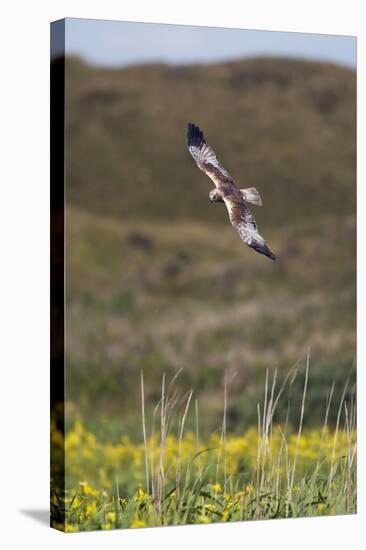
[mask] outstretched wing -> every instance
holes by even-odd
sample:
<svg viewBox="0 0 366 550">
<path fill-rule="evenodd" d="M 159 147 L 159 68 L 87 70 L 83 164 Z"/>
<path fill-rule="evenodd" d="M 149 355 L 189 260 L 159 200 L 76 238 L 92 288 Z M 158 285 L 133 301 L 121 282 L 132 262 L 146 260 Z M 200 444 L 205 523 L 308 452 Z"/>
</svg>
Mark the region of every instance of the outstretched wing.
<svg viewBox="0 0 366 550">
<path fill-rule="evenodd" d="M 210 177 L 217 188 L 223 183 L 228 183 L 235 185 L 233 179 L 223 166 L 219 163 L 213 150 L 205 141 L 203 133 L 200 128 L 192 123 L 188 123 L 187 139 L 188 149 L 196 162 L 198 167 Z"/>
<path fill-rule="evenodd" d="M 276 260 L 276 257 L 268 247 L 263 238 L 258 232 L 257 224 L 253 215 L 240 194 L 234 192 L 224 197 L 224 201 L 227 207 L 231 223 L 238 233 L 241 239 L 250 247 L 273 260 Z"/>
<path fill-rule="evenodd" d="M 259 235 L 255 219 L 245 202 L 243 194 L 236 186 L 234 181 L 230 175 L 223 166 L 219 163 L 213 150 L 205 141 L 203 133 L 200 128 L 192 123 L 189 123 L 187 135 L 188 148 L 199 168 L 209 176 L 213 181 L 216 187 L 221 188 L 222 196 L 228 210 L 231 223 L 238 233 L 240 237 L 248 246 L 276 261 L 276 257 L 271 251 L 266 244 L 263 238 Z"/>
</svg>

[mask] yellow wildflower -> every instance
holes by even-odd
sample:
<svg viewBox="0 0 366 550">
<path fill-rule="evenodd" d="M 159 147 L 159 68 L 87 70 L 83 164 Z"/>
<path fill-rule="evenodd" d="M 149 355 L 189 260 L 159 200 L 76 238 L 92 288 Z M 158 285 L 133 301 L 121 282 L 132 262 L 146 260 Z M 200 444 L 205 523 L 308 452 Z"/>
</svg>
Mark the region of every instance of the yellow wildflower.
<svg viewBox="0 0 366 550">
<path fill-rule="evenodd" d="M 85 511 L 85 513 L 86 517 L 90 517 L 92 515 L 96 512 L 96 501 L 93 501 L 87 505 Z"/>
<path fill-rule="evenodd" d="M 71 508 L 75 509 L 79 507 L 82 503 L 82 501 L 78 496 L 74 496 L 76 497 L 72 500 L 72 504 Z"/>
<path fill-rule="evenodd" d="M 142 490 L 144 489 L 139 488 L 135 496 L 134 495 L 134 500 L 137 502 L 142 502 L 142 503 L 147 501 L 149 495 Z"/>
<path fill-rule="evenodd" d="M 108 522 L 114 523 L 116 520 L 117 515 L 116 514 L 115 512 L 108 512 L 107 514 L 107 518 Z"/>
<path fill-rule="evenodd" d="M 133 528 L 141 528 L 146 527 L 146 523 L 142 520 L 135 520 L 131 523 L 130 527 Z"/>
<path fill-rule="evenodd" d="M 65 528 L 65 532 L 77 532 L 78 530 L 78 525 L 77 525 L 66 523 Z"/>
<path fill-rule="evenodd" d="M 79 484 L 82 494 L 83 494 L 86 496 L 91 496 L 95 498 L 98 496 L 98 491 L 89 486 L 87 482 L 85 481 L 80 481 Z"/>
<path fill-rule="evenodd" d="M 199 515 L 197 519 L 197 523 L 207 524 L 212 522 L 211 521 L 210 518 L 206 515 Z"/>
</svg>

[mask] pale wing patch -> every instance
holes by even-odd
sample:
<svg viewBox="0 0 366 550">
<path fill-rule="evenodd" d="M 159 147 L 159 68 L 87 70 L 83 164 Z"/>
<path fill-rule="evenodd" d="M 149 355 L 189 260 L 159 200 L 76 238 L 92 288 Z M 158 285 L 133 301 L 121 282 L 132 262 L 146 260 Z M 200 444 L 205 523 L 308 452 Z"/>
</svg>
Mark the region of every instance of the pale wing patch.
<svg viewBox="0 0 366 550">
<path fill-rule="evenodd" d="M 256 232 L 256 230 L 250 227 L 249 227 L 244 222 L 239 224 L 235 227 L 239 234 L 239 235 L 244 242 L 250 246 L 254 243 L 261 245 L 265 244 L 265 242 L 263 238 Z"/>
<path fill-rule="evenodd" d="M 253 215 L 245 203 L 243 199 L 239 202 L 226 197 L 224 201 L 227 207 L 231 223 L 238 233 L 243 242 L 258 252 L 265 255 L 275 261 L 276 257 L 271 251 L 266 244 L 264 239 L 258 232 L 257 224 Z"/>
<path fill-rule="evenodd" d="M 199 168 L 207 174 L 218 187 L 222 179 L 233 181 L 230 175 L 224 167 L 219 162 L 213 150 L 206 142 L 203 133 L 199 128 L 193 124 L 189 123 L 188 126 L 187 138 L 188 148 L 192 156 L 196 162 Z"/>
<path fill-rule="evenodd" d="M 218 164 L 217 158 L 212 148 L 203 141 L 198 144 L 189 146 L 189 150 L 199 167 L 201 168 L 205 163 Z"/>
<path fill-rule="evenodd" d="M 262 236 L 257 233 L 256 231 L 249 227 L 243 222 L 239 224 L 235 227 L 240 237 L 243 241 L 245 243 L 256 251 L 268 257 L 273 260 L 276 260 L 276 257 L 268 247 L 265 241 Z"/>
<path fill-rule="evenodd" d="M 240 200 L 240 202 L 234 201 L 230 197 L 224 197 L 224 201 L 226 205 L 228 210 L 229 216 L 231 222 L 234 227 L 242 223 L 246 226 L 251 229 L 255 232 L 257 231 L 257 226 L 256 221 L 252 213 L 249 208 L 245 203 L 244 200 Z"/>
</svg>

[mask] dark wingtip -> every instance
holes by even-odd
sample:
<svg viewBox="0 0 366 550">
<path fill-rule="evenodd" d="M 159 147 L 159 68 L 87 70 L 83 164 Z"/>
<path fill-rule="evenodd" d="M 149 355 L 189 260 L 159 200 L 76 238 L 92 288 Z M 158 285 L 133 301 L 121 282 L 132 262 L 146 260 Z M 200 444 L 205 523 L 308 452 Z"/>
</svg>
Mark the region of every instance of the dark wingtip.
<svg viewBox="0 0 366 550">
<path fill-rule="evenodd" d="M 266 247 L 264 251 L 262 253 L 272 260 L 275 261 L 277 260 L 277 258 L 275 254 L 267 247 Z"/>
<path fill-rule="evenodd" d="M 193 123 L 189 122 L 187 128 L 187 140 L 188 146 L 199 146 L 206 141 L 204 139 L 203 133 L 198 126 Z"/>
<path fill-rule="evenodd" d="M 252 248 L 257 252 L 264 255 L 274 261 L 276 261 L 276 255 L 264 244 L 258 245 L 257 243 L 253 243 L 249 246 Z"/>
</svg>

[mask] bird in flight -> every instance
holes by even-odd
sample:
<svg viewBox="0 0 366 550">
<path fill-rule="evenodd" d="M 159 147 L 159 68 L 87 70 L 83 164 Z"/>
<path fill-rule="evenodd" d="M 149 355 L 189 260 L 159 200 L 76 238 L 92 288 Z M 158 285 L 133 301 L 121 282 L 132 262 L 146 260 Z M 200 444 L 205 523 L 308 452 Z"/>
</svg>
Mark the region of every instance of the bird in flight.
<svg viewBox="0 0 366 550">
<path fill-rule="evenodd" d="M 216 186 L 209 194 L 210 202 L 224 202 L 227 208 L 231 223 L 238 233 L 241 239 L 250 247 L 259 253 L 263 254 L 273 260 L 277 258 L 268 247 L 263 237 L 259 234 L 256 222 L 254 217 L 246 203 L 248 202 L 260 206 L 262 205 L 261 198 L 257 190 L 253 187 L 245 189 L 239 189 L 236 185 L 233 179 L 223 166 L 219 163 L 213 150 L 206 142 L 203 133 L 197 125 L 188 122 L 187 141 L 189 151 L 193 157 L 198 167 L 209 176 Z"/>
</svg>

